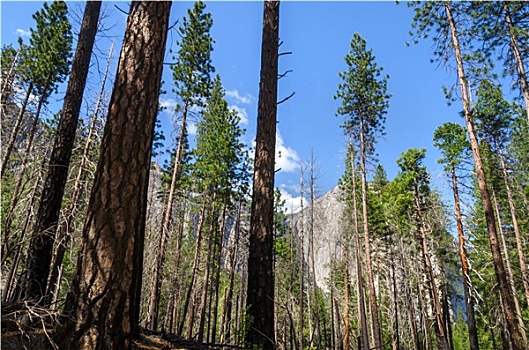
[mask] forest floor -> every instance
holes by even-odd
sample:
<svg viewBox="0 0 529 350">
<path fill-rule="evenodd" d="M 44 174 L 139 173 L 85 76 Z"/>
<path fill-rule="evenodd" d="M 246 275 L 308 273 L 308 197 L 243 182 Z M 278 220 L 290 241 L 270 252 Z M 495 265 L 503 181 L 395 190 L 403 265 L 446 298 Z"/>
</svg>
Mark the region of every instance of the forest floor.
<svg viewBox="0 0 529 350">
<path fill-rule="evenodd" d="M 58 347 L 53 341 L 59 324 L 57 320 L 57 314 L 43 308 L 30 307 L 27 305 L 18 305 L 15 307 L 10 305 L 2 307 L 1 328 L 1 336 L 0 349 L 5 350 L 54 350 Z M 226 347 L 219 345 L 214 345 L 202 344 L 192 340 L 187 340 L 172 334 L 168 334 L 156 333 L 148 330 L 144 330 L 138 339 L 134 340 L 132 349 L 139 350 L 218 350 Z M 234 348 L 232 345 L 227 347 Z"/>
</svg>

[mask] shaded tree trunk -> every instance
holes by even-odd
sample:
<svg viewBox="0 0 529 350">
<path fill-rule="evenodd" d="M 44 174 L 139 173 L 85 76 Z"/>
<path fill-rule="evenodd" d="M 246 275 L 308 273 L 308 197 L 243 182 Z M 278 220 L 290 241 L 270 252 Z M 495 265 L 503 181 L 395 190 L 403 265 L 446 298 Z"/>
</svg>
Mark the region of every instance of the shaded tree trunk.
<svg viewBox="0 0 529 350">
<path fill-rule="evenodd" d="M 518 74 L 519 82 L 523 98 L 524 99 L 527 117 L 529 123 L 529 83 L 527 79 L 527 75 L 525 69 L 522 58 L 519 45 L 515 33 L 516 29 L 512 20 L 511 14 L 509 8 L 508 1 L 503 0 L 503 5 L 505 13 L 505 20 L 507 24 L 509 31 L 510 44 L 511 48 L 516 64 L 516 69 Z"/>
<path fill-rule="evenodd" d="M 27 89 L 26 95 L 23 101 L 21 106 L 16 120 L 7 145 L 5 151 L 0 170 L 0 178 L 3 178 L 14 147 L 23 118 L 30 98 L 33 91 L 33 84 L 31 81 Z"/>
<path fill-rule="evenodd" d="M 496 224 L 484 168 L 470 108 L 470 99 L 468 95 L 468 88 L 456 26 L 449 2 L 445 2 L 444 4 L 451 32 L 451 36 L 456 58 L 458 79 L 462 96 L 463 112 L 473 154 L 478 185 L 483 203 L 491 250 L 494 263 L 494 268 L 500 291 L 504 315 L 513 344 L 514 350 L 519 350 L 523 349 L 522 341 L 515 314 L 514 307 L 514 301 L 510 292 L 499 245 Z"/>
<path fill-rule="evenodd" d="M 92 148 L 92 136 L 98 132 L 98 117 L 103 100 L 103 96 L 110 63 L 113 53 L 114 42 L 112 42 L 100 90 L 84 145 L 80 163 L 78 166 L 78 170 L 70 199 L 70 202 L 67 208 L 65 217 L 59 226 L 57 235 L 59 242 L 56 249 L 55 258 L 52 265 L 48 285 L 45 304 L 49 303 L 50 298 L 56 297 L 58 289 L 60 285 L 60 278 L 57 277 L 62 264 L 63 258 L 72 236 L 75 227 L 74 222 L 78 212 L 78 202 L 86 189 L 83 185 L 88 171 L 86 168 L 90 161 L 89 154 Z M 56 291 L 54 296 L 52 290 Z M 57 284 L 57 288 L 53 287 Z"/>
<path fill-rule="evenodd" d="M 454 167 L 451 171 L 453 193 L 457 228 L 458 234 L 459 252 L 461 263 L 463 286 L 467 318 L 469 340 L 470 346 L 470 350 L 479 350 L 478 333 L 474 311 L 474 304 L 471 292 L 471 284 L 469 272 L 469 266 L 466 252 L 462 215 L 460 204 L 457 177 Z"/>
<path fill-rule="evenodd" d="M 367 202 L 366 155 L 366 146 L 364 138 L 364 133 L 363 118 L 360 118 L 360 163 L 362 202 L 363 228 L 364 234 L 364 248 L 365 254 L 368 284 L 370 314 L 373 331 L 374 347 L 381 350 L 383 346 L 382 333 L 379 320 L 375 286 L 374 281 L 372 262 L 371 258 L 369 226 Z"/>
<path fill-rule="evenodd" d="M 246 341 L 250 344 L 257 345 L 263 350 L 270 350 L 275 348 L 274 319 L 274 288 L 273 253 L 273 215 L 275 160 L 278 67 L 279 25 L 279 1 L 267 0 L 264 3 L 264 12 L 261 57 L 261 66 L 254 171 L 250 227 L 248 267 L 247 314 L 251 322 Z"/>
<path fill-rule="evenodd" d="M 64 311 L 68 321 L 61 335 L 60 349 L 126 349 L 132 347 L 132 337 L 137 328 L 139 311 L 139 293 L 141 282 L 142 259 L 151 153 L 160 87 L 171 2 L 151 2 L 133 1 L 131 5 L 103 138 L 99 163 L 97 168 L 84 228 L 80 259 L 77 266 L 71 292 Z"/>
<path fill-rule="evenodd" d="M 38 300 L 44 296 L 46 289 L 58 221 L 74 143 L 82 100 L 98 23 L 101 5 L 101 1 L 87 1 L 79 35 L 78 43 L 66 92 L 62 111 L 51 155 L 37 214 L 35 226 L 30 247 L 28 267 L 29 282 L 24 293 L 30 298 Z"/>
</svg>

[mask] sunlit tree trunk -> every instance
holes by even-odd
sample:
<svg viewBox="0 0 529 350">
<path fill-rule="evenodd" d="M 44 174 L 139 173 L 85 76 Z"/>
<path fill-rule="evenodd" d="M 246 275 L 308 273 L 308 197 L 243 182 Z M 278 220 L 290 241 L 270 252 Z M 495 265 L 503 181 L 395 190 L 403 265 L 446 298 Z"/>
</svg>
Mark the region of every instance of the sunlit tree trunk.
<svg viewBox="0 0 529 350">
<path fill-rule="evenodd" d="M 523 349 L 519 326 L 515 315 L 513 298 L 510 292 L 498 240 L 497 228 L 486 178 L 481 155 L 473 121 L 470 108 L 470 99 L 468 95 L 468 88 L 458 36 L 455 22 L 449 2 L 444 2 L 446 12 L 451 32 L 451 36 L 457 65 L 457 70 L 463 106 L 463 112 L 474 159 L 475 171 L 480 192 L 484 208 L 491 250 L 494 263 L 495 274 L 499 285 L 504 315 L 513 344 L 514 350 L 521 350 Z"/>
<path fill-rule="evenodd" d="M 96 172 L 83 233 L 83 241 L 70 296 L 65 307 L 65 315 L 68 321 L 61 334 L 60 349 L 127 349 L 132 347 L 132 337 L 138 325 L 141 278 L 143 263 L 142 259 L 151 153 L 160 87 L 171 2 L 149 2 L 135 1 L 131 4 L 102 143 L 100 158 Z"/>
<path fill-rule="evenodd" d="M 279 1 L 267 0 L 264 3 L 264 12 L 261 57 L 261 69 L 258 108 L 257 129 L 254 168 L 253 189 L 250 226 L 248 269 L 247 314 L 252 322 L 246 337 L 248 343 L 258 346 L 263 350 L 270 350 L 275 348 L 274 322 L 274 288 L 273 253 L 273 214 L 276 129 L 279 32 Z"/>
</svg>

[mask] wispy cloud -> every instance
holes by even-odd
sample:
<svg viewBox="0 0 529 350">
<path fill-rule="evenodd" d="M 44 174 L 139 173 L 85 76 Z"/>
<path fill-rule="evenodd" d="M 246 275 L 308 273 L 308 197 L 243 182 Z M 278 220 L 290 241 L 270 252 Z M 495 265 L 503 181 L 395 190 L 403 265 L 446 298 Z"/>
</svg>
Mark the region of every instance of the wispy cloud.
<svg viewBox="0 0 529 350">
<path fill-rule="evenodd" d="M 280 171 L 289 172 L 294 172 L 299 169 L 301 160 L 298 154 L 295 150 L 291 148 L 286 146 L 282 137 L 278 130 L 277 132 L 276 137 L 276 154 L 275 158 L 276 162 L 276 169 L 280 169 Z"/>
<path fill-rule="evenodd" d="M 166 108 L 166 111 L 171 114 L 174 110 L 177 104 L 176 100 L 169 98 L 165 98 L 161 97 L 160 96 L 159 101 L 160 106 Z"/>
<path fill-rule="evenodd" d="M 226 90 L 225 93 L 226 96 L 231 98 L 237 102 L 237 103 L 248 104 L 255 98 L 248 93 L 242 96 L 239 94 L 238 90 L 234 89 L 235 90 Z"/>
<path fill-rule="evenodd" d="M 284 202 L 284 208 L 288 215 L 289 214 L 290 214 L 298 212 L 301 208 L 301 203 L 302 197 L 300 196 L 294 196 L 289 192 L 286 189 L 286 185 L 280 185 L 282 186 L 278 188 L 281 194 L 281 198 Z M 306 203 L 304 200 L 304 205 L 306 205 Z"/>
<path fill-rule="evenodd" d="M 240 122 L 243 125 L 248 125 L 249 120 L 248 118 L 248 114 L 245 108 L 237 106 L 238 105 L 233 105 L 229 106 L 230 109 L 236 111 L 241 119 Z"/>
<path fill-rule="evenodd" d="M 16 34 L 22 37 L 30 37 L 31 33 L 32 32 L 23 29 L 17 28 L 15 31 Z"/>
</svg>

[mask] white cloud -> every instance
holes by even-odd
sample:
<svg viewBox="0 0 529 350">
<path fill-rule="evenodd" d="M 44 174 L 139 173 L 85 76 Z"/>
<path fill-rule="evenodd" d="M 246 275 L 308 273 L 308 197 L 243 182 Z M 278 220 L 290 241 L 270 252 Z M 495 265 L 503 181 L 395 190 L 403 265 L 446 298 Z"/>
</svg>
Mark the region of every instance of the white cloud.
<svg viewBox="0 0 529 350">
<path fill-rule="evenodd" d="M 298 212 L 301 208 L 301 196 L 295 196 L 291 195 L 285 188 L 287 187 L 283 184 L 279 189 L 279 190 L 281 194 L 281 198 L 284 202 L 284 207 L 287 214 L 290 214 Z M 305 200 L 304 202 L 304 206 L 307 204 Z"/>
<path fill-rule="evenodd" d="M 276 154 L 275 158 L 276 162 L 276 169 L 280 169 L 280 171 L 289 172 L 294 172 L 299 169 L 301 160 L 299 156 L 295 150 L 285 145 L 281 134 L 277 130 L 276 139 Z"/>
<path fill-rule="evenodd" d="M 244 125 L 248 125 L 249 120 L 248 118 L 248 114 L 245 108 L 240 107 L 236 105 L 232 105 L 228 107 L 230 108 L 228 109 L 236 111 L 241 119 L 240 122 L 240 124 Z"/>
<path fill-rule="evenodd" d="M 195 122 L 192 121 L 187 123 L 187 130 L 189 135 L 196 135 L 197 133 L 197 126 Z"/>
<path fill-rule="evenodd" d="M 238 90 L 234 89 L 235 90 L 226 90 L 225 93 L 226 96 L 234 99 L 236 102 L 244 104 L 249 104 L 255 98 L 248 93 L 246 93 L 243 97 L 239 94 Z"/>
<path fill-rule="evenodd" d="M 170 98 L 166 98 L 160 97 L 159 100 L 159 105 L 162 107 L 166 108 L 166 112 L 172 114 L 172 113 L 177 105 L 177 104 L 176 100 Z"/>
<path fill-rule="evenodd" d="M 31 33 L 32 32 L 19 28 L 18 27 L 15 31 L 17 35 L 18 35 L 22 37 L 30 37 Z"/>
</svg>

